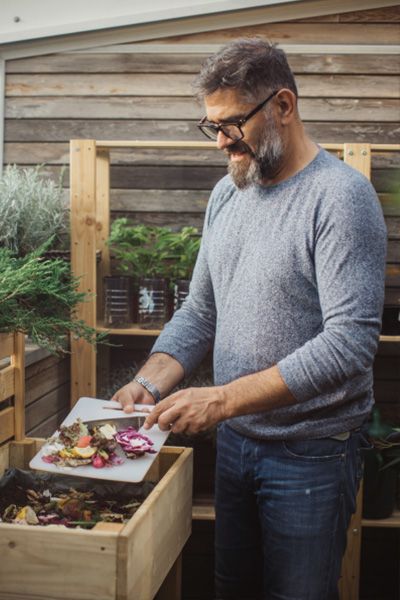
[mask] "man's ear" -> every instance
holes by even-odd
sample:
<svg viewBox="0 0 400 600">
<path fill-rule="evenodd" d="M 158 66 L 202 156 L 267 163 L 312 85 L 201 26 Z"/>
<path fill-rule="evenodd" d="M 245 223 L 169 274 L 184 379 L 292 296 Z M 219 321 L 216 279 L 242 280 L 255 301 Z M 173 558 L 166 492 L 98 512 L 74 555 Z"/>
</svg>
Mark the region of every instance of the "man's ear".
<svg viewBox="0 0 400 600">
<path fill-rule="evenodd" d="M 282 125 L 287 125 L 294 119 L 297 114 L 297 98 L 295 94 L 290 90 L 286 88 L 282 88 L 278 93 L 276 97 L 276 103 L 278 107 L 278 112 L 280 119 Z"/>
</svg>

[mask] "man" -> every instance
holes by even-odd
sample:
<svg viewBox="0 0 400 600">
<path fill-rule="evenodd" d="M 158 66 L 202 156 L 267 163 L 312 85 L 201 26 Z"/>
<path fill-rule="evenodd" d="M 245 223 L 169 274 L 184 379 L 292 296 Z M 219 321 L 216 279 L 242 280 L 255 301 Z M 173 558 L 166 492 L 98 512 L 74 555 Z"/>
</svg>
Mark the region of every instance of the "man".
<svg viewBox="0 0 400 600">
<path fill-rule="evenodd" d="M 216 597 L 220 599 L 272 599 L 321 600 L 337 598 L 337 584 L 350 516 L 353 511 L 361 472 L 360 447 L 362 436 L 360 429 L 372 408 L 372 361 L 377 348 L 383 302 L 386 234 L 381 210 L 372 186 L 362 175 L 319 147 L 305 132 L 297 108 L 297 87 L 283 52 L 258 38 L 235 40 L 206 61 L 197 80 L 198 95 L 205 101 L 206 115 L 198 125 L 229 157 L 229 174 L 216 185 L 207 208 L 202 242 L 187 301 L 163 330 L 137 380 L 124 387 L 114 396 L 129 413 L 133 404 L 162 399 L 147 419 L 148 428 L 157 422 L 162 429 L 193 434 L 218 424 L 216 482 Z M 168 395 L 175 385 L 198 365 L 213 343 L 215 387 L 185 389 Z"/>
</svg>

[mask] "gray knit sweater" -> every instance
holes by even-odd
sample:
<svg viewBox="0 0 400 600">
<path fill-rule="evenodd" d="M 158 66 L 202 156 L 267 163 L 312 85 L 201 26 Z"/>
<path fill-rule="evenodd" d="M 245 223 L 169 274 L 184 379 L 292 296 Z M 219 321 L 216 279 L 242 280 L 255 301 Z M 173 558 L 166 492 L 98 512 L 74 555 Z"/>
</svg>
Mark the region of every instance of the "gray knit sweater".
<svg viewBox="0 0 400 600">
<path fill-rule="evenodd" d="M 242 191 L 236 188 L 230 176 L 224 177 L 214 188 L 207 208 L 202 243 L 191 284 L 189 297 L 167 325 L 153 347 L 152 352 L 164 352 L 179 360 L 188 375 L 199 363 L 214 342 L 214 378 L 217 386 L 277 364 L 283 378 L 297 401 L 293 405 L 234 418 L 229 421 L 231 427 L 248 436 L 264 439 L 300 439 L 325 437 L 357 427 L 365 420 L 373 405 L 372 364 L 378 341 L 384 294 L 386 231 L 381 209 L 374 190 L 368 180 L 358 172 L 321 149 L 313 161 L 291 178 L 272 186 L 252 186 Z"/>
</svg>

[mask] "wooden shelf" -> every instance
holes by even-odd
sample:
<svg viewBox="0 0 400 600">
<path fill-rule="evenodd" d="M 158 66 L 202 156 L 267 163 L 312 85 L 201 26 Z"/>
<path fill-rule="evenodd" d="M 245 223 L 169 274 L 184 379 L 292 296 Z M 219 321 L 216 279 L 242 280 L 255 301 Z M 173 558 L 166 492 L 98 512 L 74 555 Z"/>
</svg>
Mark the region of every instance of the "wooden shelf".
<svg viewBox="0 0 400 600">
<path fill-rule="evenodd" d="M 208 495 L 206 496 L 196 496 L 193 498 L 192 515 L 192 520 L 215 521 L 215 513 L 214 498 Z"/>
<path fill-rule="evenodd" d="M 389 517 L 382 519 L 368 519 L 362 518 L 362 527 L 369 527 L 392 528 L 400 528 L 400 510 L 395 510 L 393 514 Z"/>
<path fill-rule="evenodd" d="M 146 329 L 142 327 L 138 324 L 132 324 L 131 326 L 120 328 L 109 328 L 105 326 L 103 322 L 99 321 L 96 327 L 96 331 L 103 333 L 106 332 L 112 335 L 137 336 L 157 336 L 161 333 L 162 329 Z"/>
<path fill-rule="evenodd" d="M 379 342 L 382 343 L 400 343 L 400 336 L 396 335 L 381 335 L 379 338 Z"/>
</svg>

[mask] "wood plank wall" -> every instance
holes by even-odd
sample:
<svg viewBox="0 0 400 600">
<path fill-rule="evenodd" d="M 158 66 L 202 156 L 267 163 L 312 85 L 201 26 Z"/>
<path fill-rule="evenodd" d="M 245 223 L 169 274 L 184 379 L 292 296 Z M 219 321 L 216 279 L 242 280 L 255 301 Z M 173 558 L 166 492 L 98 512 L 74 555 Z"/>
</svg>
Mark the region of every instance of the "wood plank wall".
<svg viewBox="0 0 400 600">
<path fill-rule="evenodd" d="M 400 43 L 399 29 L 400 9 L 395 7 L 211 32 L 152 41 L 165 46 L 165 54 L 107 51 L 100 53 L 63 53 L 7 62 L 6 89 L 5 163 L 30 164 L 46 163 L 45 172 L 58 179 L 62 165 L 68 165 L 68 140 L 77 137 L 101 139 L 143 139 L 190 140 L 203 139 L 194 124 L 204 111 L 191 96 L 191 83 L 207 53 L 190 52 L 191 45 L 217 45 L 240 35 L 265 35 L 274 42 L 285 44 L 315 44 L 360 45 L 360 54 L 289 53 L 289 59 L 299 85 L 301 114 L 308 131 L 316 141 L 329 142 L 344 141 L 386 143 L 398 141 L 400 136 L 399 57 L 394 54 L 375 55 L 361 53 L 364 42 L 389 46 Z M 128 212 L 136 222 L 167 224 L 177 227 L 188 223 L 201 226 L 210 189 L 225 172 L 224 158 L 217 153 L 165 151 L 113 152 L 113 166 L 111 174 L 113 216 Z M 399 175 L 400 154 L 390 156 L 382 153 L 375 156 L 373 162 L 373 182 L 380 196 L 387 219 L 389 240 L 387 304 L 400 304 L 400 266 L 400 207 L 390 194 Z M 173 53 L 169 51 L 170 44 L 180 44 L 185 52 Z M 70 180 L 66 171 L 64 178 L 66 186 Z"/>
<path fill-rule="evenodd" d="M 166 48 L 162 53 L 137 51 L 128 46 L 96 52 L 65 53 L 8 61 L 6 67 L 5 162 L 26 165 L 45 163 L 45 171 L 55 178 L 59 177 L 62 165 L 68 165 L 68 142 L 70 138 L 123 139 L 203 140 L 195 125 L 204 110 L 191 96 L 191 83 L 207 53 L 206 49 L 242 35 L 262 35 L 277 43 L 284 44 L 297 79 L 300 93 L 300 111 L 308 132 L 319 142 L 349 142 L 398 143 L 400 138 L 400 60 L 391 47 L 400 43 L 400 6 L 386 8 L 210 32 L 150 41 Z M 128 213 L 136 222 L 166 224 L 178 227 L 186 223 L 201 226 L 210 189 L 225 172 L 225 160 L 218 152 L 142 151 L 113 152 L 111 178 L 112 217 Z M 400 305 L 400 200 L 391 193 L 400 176 L 400 154 L 377 153 L 374 157 L 372 180 L 379 194 L 384 211 L 389 233 L 386 304 Z M 395 402 L 400 390 L 399 376 L 385 358 L 379 366 L 379 396 Z M 290 52 L 290 45 L 322 45 L 331 44 L 341 46 L 344 50 L 333 54 L 317 50 L 313 52 Z M 384 45 L 388 53 L 367 54 L 362 50 L 365 43 Z M 360 52 L 346 53 L 349 46 L 359 46 Z M 64 176 L 65 187 L 69 182 L 68 171 Z M 177 43 L 183 51 L 176 52 Z"/>
<path fill-rule="evenodd" d="M 70 410 L 70 356 L 64 357 L 49 356 L 26 367 L 25 383 L 26 387 L 26 435 L 30 437 L 47 437 L 53 434 L 59 424 Z"/>
</svg>

